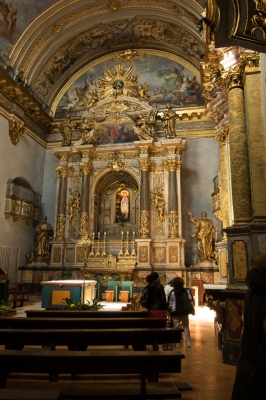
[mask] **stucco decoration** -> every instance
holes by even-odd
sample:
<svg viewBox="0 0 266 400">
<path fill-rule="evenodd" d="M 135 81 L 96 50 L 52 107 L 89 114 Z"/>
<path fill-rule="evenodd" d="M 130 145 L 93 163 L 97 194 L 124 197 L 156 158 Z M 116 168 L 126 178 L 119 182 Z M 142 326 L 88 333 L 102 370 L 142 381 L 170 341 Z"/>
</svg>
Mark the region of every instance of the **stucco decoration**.
<svg viewBox="0 0 266 400">
<path fill-rule="evenodd" d="M 181 28 L 174 24 L 145 18 L 138 16 L 133 19 L 123 20 L 123 25 L 118 26 L 119 21 L 117 21 L 106 24 L 99 23 L 80 35 L 73 38 L 64 44 L 57 52 L 52 55 L 38 75 L 38 77 L 34 84 L 36 93 L 43 99 L 47 98 L 51 89 L 70 68 L 82 61 L 85 55 L 87 59 L 99 50 L 103 51 L 120 44 L 135 42 L 134 43 L 153 45 L 152 44 L 168 45 L 175 48 L 178 52 L 185 55 L 195 61 L 199 61 L 203 48 L 197 38 L 183 28 Z"/>
</svg>

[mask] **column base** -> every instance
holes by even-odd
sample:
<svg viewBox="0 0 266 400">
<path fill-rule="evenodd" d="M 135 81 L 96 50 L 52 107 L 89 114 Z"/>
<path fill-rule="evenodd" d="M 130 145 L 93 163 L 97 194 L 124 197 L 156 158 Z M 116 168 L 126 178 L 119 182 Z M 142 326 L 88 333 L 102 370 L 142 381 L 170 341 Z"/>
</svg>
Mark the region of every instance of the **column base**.
<svg viewBox="0 0 266 400">
<path fill-rule="evenodd" d="M 240 346 L 241 342 L 236 340 L 225 339 L 222 346 L 222 362 L 225 364 L 232 365 L 236 366 L 237 365 L 240 354 Z"/>
</svg>

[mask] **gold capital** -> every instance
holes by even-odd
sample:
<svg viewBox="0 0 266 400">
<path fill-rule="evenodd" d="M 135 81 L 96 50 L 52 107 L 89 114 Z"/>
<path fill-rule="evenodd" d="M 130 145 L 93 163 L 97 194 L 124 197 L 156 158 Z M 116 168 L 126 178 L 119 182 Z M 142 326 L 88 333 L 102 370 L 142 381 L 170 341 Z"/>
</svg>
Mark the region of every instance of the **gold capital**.
<svg viewBox="0 0 266 400">
<path fill-rule="evenodd" d="M 227 125 L 223 127 L 221 131 L 218 132 L 215 136 L 216 140 L 219 142 L 220 146 L 224 145 L 229 139 L 229 125 Z"/>
<path fill-rule="evenodd" d="M 73 167 L 61 166 L 57 166 L 55 169 L 56 173 L 57 171 L 58 177 L 64 178 L 71 177 L 74 171 L 74 169 Z"/>
<path fill-rule="evenodd" d="M 143 159 L 138 159 L 138 160 L 140 167 L 141 171 L 149 171 L 151 163 L 149 159 L 141 160 Z"/>
<path fill-rule="evenodd" d="M 92 170 L 92 164 L 90 163 L 79 163 L 80 169 L 81 170 L 83 174 L 89 174 Z"/>
</svg>

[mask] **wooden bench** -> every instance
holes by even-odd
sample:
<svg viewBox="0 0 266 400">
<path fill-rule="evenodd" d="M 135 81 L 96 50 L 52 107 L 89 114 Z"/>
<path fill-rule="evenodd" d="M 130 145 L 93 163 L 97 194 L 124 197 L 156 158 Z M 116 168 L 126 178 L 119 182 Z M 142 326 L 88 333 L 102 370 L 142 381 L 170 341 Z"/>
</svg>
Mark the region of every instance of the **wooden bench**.
<svg viewBox="0 0 266 400">
<path fill-rule="evenodd" d="M 122 397 L 110 395 L 110 389 L 107 384 L 104 392 L 103 384 L 100 394 L 93 392 L 94 383 L 91 384 L 92 391 L 88 385 L 88 391 L 85 398 L 115 398 L 115 399 L 128 397 L 142 399 L 151 398 L 149 392 L 147 397 L 146 378 L 148 374 L 171 373 L 177 373 L 181 372 L 181 360 L 185 357 L 180 351 L 170 352 L 130 351 L 112 350 L 90 350 L 82 352 L 62 350 L 52 351 L 46 351 L 38 350 L 25 350 L 21 351 L 13 350 L 0 350 L 0 387 L 5 389 L 7 382 L 7 374 L 12 373 L 48 373 L 49 377 L 64 373 L 65 374 L 140 374 L 140 384 L 135 384 L 135 393 L 125 392 Z M 163 385 L 157 383 L 153 385 L 155 392 L 152 398 L 160 399 L 169 398 L 181 398 L 181 393 L 176 389 L 166 396 Z M 78 399 L 78 393 L 72 394 L 74 399 Z M 123 384 L 119 383 L 120 392 L 121 394 Z"/>
<path fill-rule="evenodd" d="M 92 311 L 80 311 L 74 310 L 76 311 L 64 310 L 29 310 L 25 312 L 27 317 L 32 318 L 91 318 L 148 318 L 148 311 L 96 311 L 98 312 Z"/>
<path fill-rule="evenodd" d="M 55 350 L 56 346 L 67 346 L 71 350 L 86 350 L 88 346 L 117 345 L 130 345 L 137 350 L 146 350 L 146 345 L 152 345 L 155 350 L 158 346 L 158 344 L 179 342 L 183 329 L 179 328 L 145 328 L 137 329 L 132 329 L 45 329 L 0 329 L 0 344 L 5 346 L 6 349 L 10 349 L 22 350 L 25 345 L 32 345 L 49 346 L 51 350 Z"/>
<path fill-rule="evenodd" d="M 55 389 L 0 389 L 0 400 L 52 400 L 56 400 L 61 399 L 61 390 Z"/>
<path fill-rule="evenodd" d="M 29 300 L 29 290 L 25 290 L 24 286 L 26 285 L 23 283 L 18 283 L 20 282 L 16 283 L 9 283 L 8 296 L 9 301 L 12 305 L 12 308 L 21 307 L 23 307 L 24 303 L 24 300 Z"/>
<path fill-rule="evenodd" d="M 145 328 L 164 328 L 166 325 L 166 318 L 111 318 L 57 318 L 28 318 L 18 317 L 12 318 L 5 317 L 7 318 L 0 318 L 0 329 L 5 328 L 38 329 L 112 329 Z"/>
</svg>

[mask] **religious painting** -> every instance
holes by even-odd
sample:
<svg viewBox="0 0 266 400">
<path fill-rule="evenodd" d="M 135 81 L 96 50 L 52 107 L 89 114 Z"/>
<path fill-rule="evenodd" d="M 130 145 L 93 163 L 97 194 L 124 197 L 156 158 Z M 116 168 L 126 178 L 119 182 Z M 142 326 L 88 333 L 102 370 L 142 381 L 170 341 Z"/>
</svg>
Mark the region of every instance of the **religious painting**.
<svg viewBox="0 0 266 400">
<path fill-rule="evenodd" d="M 133 125 L 132 121 L 130 122 L 124 122 L 119 124 L 113 125 L 99 125 L 99 129 L 100 135 L 97 144 L 106 144 L 119 143 L 132 142 L 138 140 L 138 136 L 135 133 L 133 129 Z"/>
<path fill-rule="evenodd" d="M 148 101 L 150 106 L 154 108 L 161 109 L 165 108 L 167 103 L 171 103 L 174 108 L 204 106 L 204 100 L 201 95 L 202 89 L 199 79 L 192 70 L 189 70 L 187 66 L 182 65 L 180 59 L 176 60 L 163 56 L 151 54 L 144 54 L 143 56 L 132 60 L 127 66 L 132 67 L 132 75 L 139 75 L 138 82 L 142 86 L 146 85 L 148 88 Z M 64 118 L 67 111 L 71 117 L 81 117 L 85 110 L 84 105 L 81 99 L 87 93 L 91 93 L 95 90 L 99 90 L 99 79 L 105 79 L 104 72 L 107 70 L 114 71 L 117 65 L 124 61 L 120 59 L 118 61 L 112 58 L 93 66 L 73 83 L 64 94 L 58 104 L 55 117 L 58 118 Z"/>
<path fill-rule="evenodd" d="M 11 51 L 14 45 L 24 31 L 37 16 L 54 4 L 59 0 L 31 1 L 33 0 L 0 0 L 0 49 L 1 55 L 3 59 L 7 58 Z"/>
<path fill-rule="evenodd" d="M 123 189 L 119 191 L 118 191 L 116 195 L 116 221 L 117 223 L 121 223 L 128 222 L 130 219 L 130 194 L 129 190 Z"/>
</svg>

